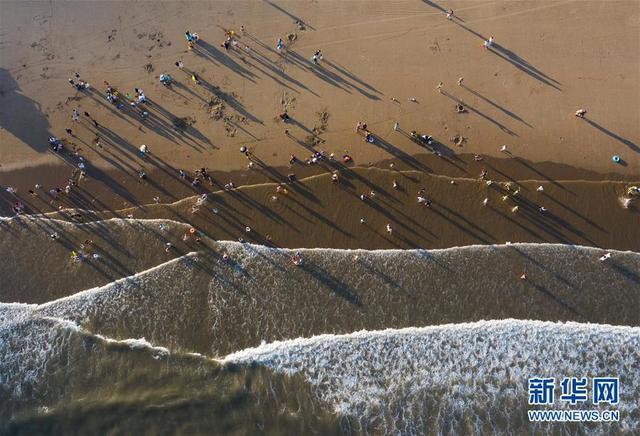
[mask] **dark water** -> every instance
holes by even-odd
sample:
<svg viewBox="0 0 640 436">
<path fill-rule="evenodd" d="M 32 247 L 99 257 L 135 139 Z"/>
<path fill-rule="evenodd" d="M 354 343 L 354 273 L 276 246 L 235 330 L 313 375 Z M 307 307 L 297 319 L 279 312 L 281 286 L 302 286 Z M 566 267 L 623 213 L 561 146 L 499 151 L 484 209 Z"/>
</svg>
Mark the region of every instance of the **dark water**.
<svg viewBox="0 0 640 436">
<path fill-rule="evenodd" d="M 171 354 L 165 349 L 149 347 L 144 341 L 113 342 L 87 333 L 69 323 L 58 320 L 27 317 L 21 320 L 4 321 L 0 332 L 1 378 L 0 432 L 7 434 L 250 434 L 263 431 L 269 434 L 339 433 L 339 419 L 313 403 L 309 385 L 299 377 L 288 377 L 275 374 L 261 366 L 241 367 L 226 365 L 198 356 Z"/>
</svg>

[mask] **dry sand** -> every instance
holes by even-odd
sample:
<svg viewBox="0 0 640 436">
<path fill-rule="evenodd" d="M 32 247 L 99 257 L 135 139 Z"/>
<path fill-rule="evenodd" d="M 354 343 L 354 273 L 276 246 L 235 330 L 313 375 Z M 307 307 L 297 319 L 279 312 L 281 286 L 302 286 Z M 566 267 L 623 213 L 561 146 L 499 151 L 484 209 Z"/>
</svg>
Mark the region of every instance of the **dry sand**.
<svg viewBox="0 0 640 436">
<path fill-rule="evenodd" d="M 356 166 L 396 164 L 396 169 L 416 171 L 404 194 L 389 190 L 394 175 L 359 171 L 366 178 L 345 191 L 331 186 L 328 177 L 317 178 L 291 191 L 310 190 L 292 223 L 299 231 L 293 233 L 261 216 L 266 212 L 245 205 L 246 221 L 282 246 L 443 246 L 511 240 L 547 240 L 638 249 L 637 210 L 621 208 L 617 201 L 626 185 L 605 180 L 640 180 L 640 75 L 640 5 L 637 1 L 601 2 L 554 2 L 308 1 L 266 1 L 167 2 L 2 2 L 1 7 L 0 84 L 1 88 L 0 185 L 16 187 L 30 211 L 48 211 L 61 206 L 116 210 L 151 201 L 156 196 L 168 203 L 195 191 L 177 180 L 177 169 L 210 168 L 220 185 L 231 179 L 237 184 L 278 181 L 290 171 L 302 176 L 333 168 L 284 168 L 291 155 L 308 158 L 314 136 L 323 139 L 314 149 L 353 156 Z M 528 196 L 526 201 L 549 208 L 553 216 L 571 223 L 550 231 L 529 229 L 526 220 L 547 221 L 542 217 L 524 218 L 499 208 L 506 218 L 489 217 L 478 204 L 486 190 L 481 183 L 462 180 L 475 179 L 483 166 L 495 180 L 533 180 L 523 185 L 531 192 L 540 181 L 559 188 L 545 191 L 548 201 Z M 26 191 L 39 182 L 45 191 L 64 184 L 77 162 L 67 155 L 50 153 L 46 140 L 51 135 L 67 138 L 88 161 L 88 182 L 82 182 L 74 204 L 31 198 Z M 415 191 L 420 183 L 428 183 L 428 195 L 437 206 L 455 210 L 458 218 L 492 237 L 473 236 L 456 225 L 425 224 L 438 209 L 416 211 Z M 143 122 L 127 108 L 119 111 L 104 99 L 104 79 L 125 93 L 141 87 L 149 99 L 150 119 Z M 406 136 L 411 129 L 433 135 L 445 157 L 414 158 L 425 150 Z M 375 182 L 389 192 L 377 206 L 364 206 L 355 195 Z M 226 51 L 220 46 L 226 28 L 238 30 L 243 24 L 247 33 L 238 35 L 241 47 L 249 46 L 250 51 Z M 379 232 L 388 221 L 411 228 L 389 243 Z M 366 121 L 380 142 L 368 145 L 353 130 L 359 120 Z M 77 93 L 66 81 L 76 71 L 93 86 L 90 93 Z M 256 206 L 287 215 L 269 202 L 274 187 L 260 188 Z M 237 151 L 247 144 L 260 161 L 261 171 L 246 171 L 247 160 Z M 103 126 L 96 130 L 86 118 L 72 126 L 71 111 L 76 107 L 91 114 Z M 198 86 L 173 65 L 179 58 L 202 78 Z M 187 51 L 184 30 L 198 32 L 202 39 L 192 52 Z M 281 54 L 275 52 L 276 39 L 295 34 L 297 39 Z M 178 81 L 170 90 L 159 84 L 158 74 L 168 72 Z M 176 118 L 186 117 L 193 124 L 182 133 L 171 129 Z M 415 219 L 438 232 L 435 238 L 410 227 Z M 152 149 L 152 158 L 142 161 L 135 152 L 143 142 Z M 458 177 L 456 188 L 423 173 Z M 324 51 L 321 67 L 313 67 L 309 60 L 316 48 Z M 238 222 L 213 236 L 236 238 Z M 373 230 L 362 230 L 358 215 L 367 211 Z M 294 120 L 286 126 L 276 118 L 284 106 Z M 491 34 L 497 39 L 493 50 L 484 50 L 480 44 Z M 15 199 L 3 192 L 3 212 L 7 213 Z M 469 112 L 457 115 L 453 104 L 461 100 Z M 214 109 L 221 103 L 221 119 L 216 119 L 207 102 L 213 101 Z M 572 115 L 581 106 L 588 110 L 586 120 Z M 477 163 L 470 158 L 475 154 L 497 157 Z M 456 134 L 466 138 L 461 148 L 450 142 Z M 141 184 L 137 173 L 142 167 L 151 177 Z M 447 21 L 443 11 L 451 7 L 457 19 Z M 497 150 L 506 143 L 512 154 L 507 156 Z M 610 162 L 613 154 L 621 155 L 623 164 Z M 71 139 L 63 131 L 69 126 L 77 137 Z M 444 84 L 442 95 L 434 89 L 441 80 Z M 399 121 L 402 132 L 391 129 L 394 122 Z M 585 179 L 604 181 L 598 184 L 578 182 Z M 99 134 L 103 148 L 92 145 Z M 464 77 L 464 86 L 456 86 L 457 77 Z M 341 231 L 353 234 L 352 238 L 340 237 Z M 318 236 L 329 228 L 343 228 Z"/>
</svg>

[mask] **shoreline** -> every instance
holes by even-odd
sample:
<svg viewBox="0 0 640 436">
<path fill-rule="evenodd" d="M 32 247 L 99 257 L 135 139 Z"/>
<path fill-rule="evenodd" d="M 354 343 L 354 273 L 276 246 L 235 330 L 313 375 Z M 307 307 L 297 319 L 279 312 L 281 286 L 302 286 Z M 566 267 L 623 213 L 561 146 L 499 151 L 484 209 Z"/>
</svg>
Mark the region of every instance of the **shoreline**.
<svg viewBox="0 0 640 436">
<path fill-rule="evenodd" d="M 200 186 L 195 193 L 188 182 L 175 185 L 186 192 L 167 203 L 167 196 L 157 204 L 151 201 L 117 205 L 92 196 L 97 190 L 83 188 L 82 184 L 66 198 L 57 202 L 63 210 L 57 210 L 39 196 L 25 199 L 27 206 L 49 217 L 75 222 L 104 220 L 113 217 L 166 218 L 184 222 L 216 240 L 243 240 L 269 246 L 290 247 L 359 248 L 434 248 L 510 242 L 543 242 L 575 244 L 638 251 L 638 242 L 634 239 L 639 211 L 637 199 L 626 209 L 621 202 L 627 188 L 635 182 L 594 180 L 544 181 L 514 181 L 504 177 L 490 185 L 484 180 L 451 178 L 443 176 L 378 168 L 343 167 L 339 171 L 339 181 L 333 182 L 328 171 L 299 179 L 293 183 L 281 184 L 263 179 L 254 184 L 224 190 L 224 181 L 215 180 L 214 185 Z M 424 197 L 432 202 L 431 207 L 416 201 L 422 187 Z M 386 223 L 392 224 L 392 234 L 385 232 Z M 495 174 L 505 173 L 496 167 Z M 391 187 L 395 180 L 398 189 Z"/>
</svg>

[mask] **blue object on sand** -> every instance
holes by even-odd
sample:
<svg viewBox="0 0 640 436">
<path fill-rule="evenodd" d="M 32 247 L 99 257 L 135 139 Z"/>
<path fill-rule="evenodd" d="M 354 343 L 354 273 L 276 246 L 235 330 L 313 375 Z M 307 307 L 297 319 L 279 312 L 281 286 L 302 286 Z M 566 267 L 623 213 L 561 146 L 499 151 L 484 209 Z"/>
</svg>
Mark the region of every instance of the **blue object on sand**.
<svg viewBox="0 0 640 436">
<path fill-rule="evenodd" d="M 612 157 L 612 161 L 616 163 L 620 163 L 621 161 L 621 157 L 617 155 L 615 155 Z"/>
</svg>

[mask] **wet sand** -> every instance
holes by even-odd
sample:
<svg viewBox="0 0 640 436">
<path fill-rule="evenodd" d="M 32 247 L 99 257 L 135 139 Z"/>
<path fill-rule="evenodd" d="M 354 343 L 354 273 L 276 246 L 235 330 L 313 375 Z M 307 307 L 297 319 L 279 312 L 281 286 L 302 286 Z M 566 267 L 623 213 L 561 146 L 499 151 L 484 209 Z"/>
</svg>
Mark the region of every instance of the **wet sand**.
<svg viewBox="0 0 640 436">
<path fill-rule="evenodd" d="M 628 208 L 622 204 L 631 182 L 617 181 L 530 181 L 514 182 L 502 176 L 503 181 L 487 185 L 487 181 L 428 175 L 415 171 L 398 171 L 376 168 L 342 168 L 339 172 L 339 181 L 335 183 L 327 172 L 284 185 L 285 192 L 277 193 L 277 183 L 260 183 L 229 190 L 219 189 L 208 193 L 202 204 L 197 204 L 201 195 L 190 196 L 172 203 L 117 209 L 117 205 L 100 204 L 102 211 L 98 213 L 87 210 L 95 203 L 89 192 L 80 191 L 56 203 L 61 207 L 81 207 L 46 214 L 51 217 L 80 222 L 107 219 L 112 217 L 163 218 L 189 223 L 205 235 L 220 240 L 239 240 L 281 247 L 378 248 L 444 248 L 452 246 L 514 242 L 547 242 L 573 244 L 638 251 L 638 201 L 633 201 Z M 27 200 L 35 209 L 42 207 L 51 210 L 48 193 Z M 418 203 L 419 191 L 425 187 L 424 197 L 432 202 L 430 206 Z M 391 224 L 392 234 L 386 231 L 386 224 Z"/>
</svg>

